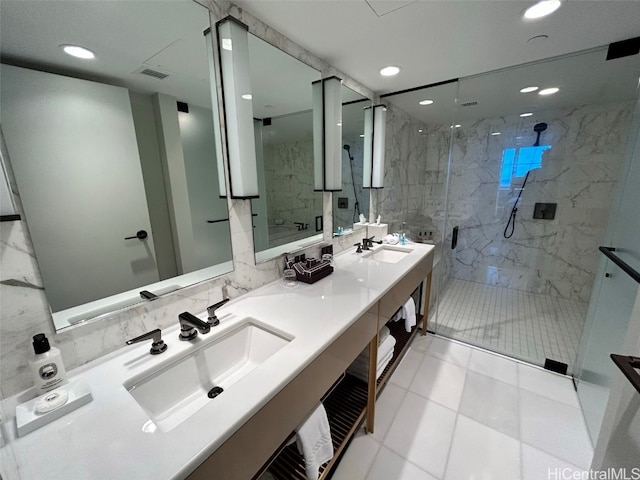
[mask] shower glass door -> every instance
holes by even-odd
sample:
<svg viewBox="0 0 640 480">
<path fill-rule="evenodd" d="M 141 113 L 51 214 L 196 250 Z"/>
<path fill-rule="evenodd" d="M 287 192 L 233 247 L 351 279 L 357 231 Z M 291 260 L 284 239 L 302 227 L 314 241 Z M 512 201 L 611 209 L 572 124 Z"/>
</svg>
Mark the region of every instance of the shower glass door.
<svg viewBox="0 0 640 480">
<path fill-rule="evenodd" d="M 428 330 L 433 331 L 437 322 L 441 280 L 449 278 L 448 265 L 440 261 L 449 247 L 443 242 L 446 205 L 446 193 L 452 133 L 451 127 L 455 109 L 455 100 L 458 87 L 457 80 L 394 94 L 383 95 L 382 100 L 387 104 L 386 151 L 384 189 L 377 190 L 377 211 L 382 217 L 384 223 L 389 223 L 389 232 L 404 232 L 409 239 L 416 242 L 433 243 L 435 247 L 428 326 Z"/>
<path fill-rule="evenodd" d="M 607 49 L 602 48 L 462 79 L 458 87 L 455 119 L 450 127 L 452 134 L 451 158 L 443 241 L 442 294 L 434 327 L 437 333 L 541 365 L 547 363 L 572 372 L 599 259 L 598 246 L 602 244 L 612 206 L 612 194 L 620 177 L 625 145 L 632 116 L 640 57 L 635 56 L 606 61 Z"/>
</svg>

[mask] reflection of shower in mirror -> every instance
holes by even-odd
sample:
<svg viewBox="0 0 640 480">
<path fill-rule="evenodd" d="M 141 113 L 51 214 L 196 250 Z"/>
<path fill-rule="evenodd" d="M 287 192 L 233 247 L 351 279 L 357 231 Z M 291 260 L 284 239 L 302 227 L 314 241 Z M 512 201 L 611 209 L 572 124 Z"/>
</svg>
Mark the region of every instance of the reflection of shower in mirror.
<svg viewBox="0 0 640 480">
<path fill-rule="evenodd" d="M 350 162 L 350 169 L 351 175 L 352 185 L 354 192 L 355 201 L 354 203 L 353 222 L 356 223 L 359 221 L 360 214 L 361 214 L 360 210 L 359 201 L 355 184 L 353 165 L 354 158 L 351 154 L 351 145 L 345 144 L 342 148 L 347 152 Z"/>
</svg>

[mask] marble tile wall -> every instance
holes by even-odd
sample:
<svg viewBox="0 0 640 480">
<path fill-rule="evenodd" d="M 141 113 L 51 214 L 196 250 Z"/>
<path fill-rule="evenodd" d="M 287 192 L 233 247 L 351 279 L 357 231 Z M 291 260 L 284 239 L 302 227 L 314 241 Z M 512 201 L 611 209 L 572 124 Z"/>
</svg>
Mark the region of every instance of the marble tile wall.
<svg viewBox="0 0 640 480">
<path fill-rule="evenodd" d="M 175 323 L 178 314 L 183 311 L 202 312 L 208 305 L 226 297 L 233 298 L 276 279 L 281 275 L 282 263 L 276 259 L 255 265 L 250 201 L 229 199 L 229 218 L 233 249 L 234 272 L 172 293 L 152 302 L 145 303 L 108 315 L 101 319 L 55 333 L 40 274 L 25 221 L 2 222 L 0 228 L 0 398 L 6 398 L 32 387 L 32 379 L 26 363 L 32 351 L 30 343 L 33 334 L 45 332 L 52 343 L 60 348 L 67 368 L 72 369 L 123 347 L 126 340 L 155 328 L 165 328 Z M 239 19 L 249 27 L 249 31 L 322 72 L 324 76 L 338 75 L 349 88 L 369 98 L 373 98 L 373 92 L 288 39 L 275 30 L 231 3 L 223 0 L 200 0 L 201 4 L 209 8 L 212 24 L 230 14 Z M 331 194 L 323 194 L 323 215 L 325 224 L 331 226 L 332 212 Z M 303 251 L 309 256 L 318 255 L 318 247 L 311 247 Z M 19 200 L 19 194 L 13 180 L 13 175 L 9 174 L 13 189 Z M 224 118 L 220 118 L 223 138 L 225 134 Z M 331 241 L 330 230 L 325 233 L 325 241 Z M 223 141 L 223 149 L 226 165 L 226 146 Z M 222 98 L 218 82 L 218 98 Z"/>
<path fill-rule="evenodd" d="M 388 105 L 387 116 L 384 188 L 382 192 L 380 211 L 382 222 L 390 224 L 390 232 L 399 232 L 404 228 L 410 238 L 414 237 L 423 232 L 433 232 L 436 239 L 440 236 L 440 231 L 443 226 L 449 138 L 450 131 L 439 127 L 430 127 L 416 120 L 394 105 Z"/>
<path fill-rule="evenodd" d="M 456 278 L 588 302 L 599 256 L 597 249 L 603 239 L 611 206 L 611 196 L 618 179 L 632 113 L 631 104 L 611 104 L 537 113 L 535 121 L 514 117 L 485 119 L 454 130 L 447 238 L 449 242 L 452 226 L 459 225 L 459 246 L 451 254 L 452 276 Z M 534 145 L 536 137 L 532 126 L 538 121 L 545 121 L 549 128 L 541 134 L 541 145 L 552 145 L 551 149 L 545 152 L 541 168 L 531 171 L 518 208 L 514 236 L 509 239 L 503 238 L 503 231 L 524 179 L 514 179 L 510 188 L 499 188 L 503 149 L 514 147 L 516 139 L 524 146 Z M 532 219 L 535 202 L 558 203 L 555 220 Z M 490 136 L 493 131 L 501 131 L 501 136 Z"/>
<path fill-rule="evenodd" d="M 304 142 L 299 142 L 264 145 L 265 180 L 267 197 L 267 203 L 268 225 L 274 225 L 277 218 L 282 220 L 285 225 L 292 226 L 296 222 L 308 223 L 310 231 L 315 233 L 315 217 L 322 214 L 322 193 L 314 191 L 314 174 L 313 141 Z"/>
</svg>

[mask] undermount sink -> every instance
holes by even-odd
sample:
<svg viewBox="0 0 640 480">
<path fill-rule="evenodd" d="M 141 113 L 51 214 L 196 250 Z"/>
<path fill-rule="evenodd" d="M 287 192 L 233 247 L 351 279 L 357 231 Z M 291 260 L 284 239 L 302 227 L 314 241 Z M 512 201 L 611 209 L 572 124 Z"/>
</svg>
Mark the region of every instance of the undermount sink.
<svg viewBox="0 0 640 480">
<path fill-rule="evenodd" d="M 363 256 L 366 258 L 371 259 L 381 262 L 388 263 L 396 263 L 402 260 L 408 254 L 412 252 L 412 249 L 406 247 L 390 245 L 381 245 Z"/>
<path fill-rule="evenodd" d="M 288 344 L 293 338 L 270 329 L 250 317 L 230 331 L 199 347 L 169 364 L 151 372 L 146 372 L 125 382 L 124 386 L 148 415 L 160 431 L 170 431 L 209 403 L 215 401 L 216 395 L 225 395 L 225 391 Z"/>
</svg>

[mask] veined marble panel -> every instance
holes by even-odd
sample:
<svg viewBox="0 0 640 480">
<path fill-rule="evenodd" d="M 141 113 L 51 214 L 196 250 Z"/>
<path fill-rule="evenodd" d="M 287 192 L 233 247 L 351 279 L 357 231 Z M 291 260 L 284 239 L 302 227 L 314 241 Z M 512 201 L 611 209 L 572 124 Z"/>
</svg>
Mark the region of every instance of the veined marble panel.
<svg viewBox="0 0 640 480">
<path fill-rule="evenodd" d="M 503 238 L 503 232 L 522 186 L 524 177 L 514 178 L 508 188 L 500 187 L 503 149 L 533 145 L 536 138 L 532 122 L 519 118 L 484 119 L 454 131 L 447 237 L 454 226 L 459 226 L 458 246 L 452 254 L 452 277 L 588 302 L 598 260 L 597 247 L 602 242 L 611 206 L 612 193 L 617 183 L 632 114 L 631 104 L 612 104 L 577 108 L 538 114 L 549 126 L 541 135 L 540 145 L 552 145 L 543 155 L 541 167 L 531 171 L 519 203 L 513 236 L 509 239 Z M 555 220 L 532 219 L 535 202 L 558 203 Z M 502 131 L 501 136 L 491 136 L 490 131 Z"/>
<path fill-rule="evenodd" d="M 313 142 L 302 142 L 271 144 L 266 145 L 264 151 L 265 179 L 267 198 L 267 209 L 268 223 L 270 227 L 276 225 L 276 220 L 282 221 L 281 225 L 296 229 L 295 222 L 301 222 L 309 225 L 309 229 L 301 233 L 300 238 L 305 238 L 315 231 L 315 217 L 323 214 L 322 193 L 314 191 L 314 173 Z M 275 241 L 270 238 L 270 246 L 284 243 Z"/>
</svg>

